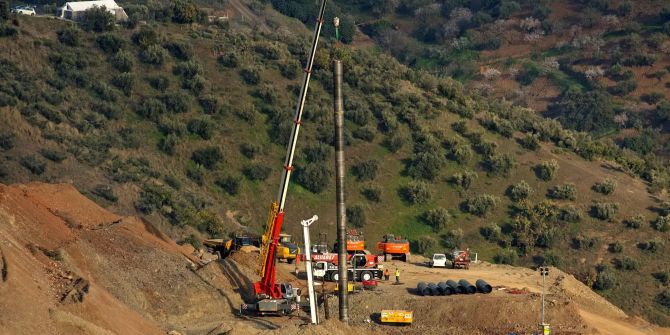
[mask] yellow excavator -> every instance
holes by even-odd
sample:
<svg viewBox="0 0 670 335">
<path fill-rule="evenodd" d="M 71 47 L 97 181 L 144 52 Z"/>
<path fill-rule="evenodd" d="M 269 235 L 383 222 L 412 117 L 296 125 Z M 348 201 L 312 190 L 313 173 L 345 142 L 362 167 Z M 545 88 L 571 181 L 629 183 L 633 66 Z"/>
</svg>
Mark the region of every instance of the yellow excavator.
<svg viewBox="0 0 670 335">
<path fill-rule="evenodd" d="M 300 253 L 300 248 L 292 240 L 292 236 L 288 234 L 283 233 L 279 235 L 279 245 L 277 249 L 276 258 L 279 260 L 284 260 L 290 264 L 294 262 L 297 258 Z"/>
</svg>

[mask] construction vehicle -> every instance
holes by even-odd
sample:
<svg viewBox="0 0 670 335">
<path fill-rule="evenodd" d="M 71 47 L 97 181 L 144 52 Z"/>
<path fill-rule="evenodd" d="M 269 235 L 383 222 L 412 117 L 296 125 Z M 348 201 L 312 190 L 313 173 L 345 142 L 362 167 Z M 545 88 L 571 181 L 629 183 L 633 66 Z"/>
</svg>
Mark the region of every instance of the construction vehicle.
<svg viewBox="0 0 670 335">
<path fill-rule="evenodd" d="M 454 250 L 451 255 L 452 259 L 452 267 L 453 269 L 460 268 L 469 269 L 469 266 L 471 262 L 470 255 L 470 249 L 468 248 L 465 250 Z"/>
<path fill-rule="evenodd" d="M 238 234 L 231 238 L 226 240 L 222 239 L 208 239 L 203 241 L 203 245 L 207 248 L 207 251 L 218 256 L 219 260 L 227 257 L 234 252 L 238 251 L 244 247 L 260 247 L 261 241 L 259 237 L 256 237 L 245 234 Z"/>
<path fill-rule="evenodd" d="M 383 323 L 399 324 L 403 324 L 407 325 L 413 323 L 413 311 L 401 310 L 381 310 L 380 321 Z"/>
<path fill-rule="evenodd" d="M 346 249 L 348 253 L 360 253 L 364 252 L 365 248 L 365 241 L 362 232 L 355 229 L 349 229 L 346 234 L 347 242 Z"/>
<path fill-rule="evenodd" d="M 278 260 L 285 260 L 289 264 L 293 263 L 297 259 L 299 254 L 300 254 L 300 250 L 298 246 L 292 240 L 292 236 L 288 234 L 280 234 L 279 242 L 280 244 L 277 249 L 277 256 L 276 256 Z"/>
<path fill-rule="evenodd" d="M 377 267 L 378 263 L 378 256 L 371 254 L 347 254 L 347 261 L 350 262 L 355 257 L 360 267 L 365 267 L 372 268 Z M 315 254 L 311 254 L 311 258 L 312 262 L 324 262 L 331 263 L 336 266 L 338 265 L 339 261 L 337 253 L 326 252 L 326 253 Z M 304 262 L 306 260 L 304 255 L 300 255 L 300 260 Z"/>
<path fill-rule="evenodd" d="M 383 237 L 383 241 L 377 243 L 377 249 L 381 252 L 384 257 L 384 261 L 388 261 L 390 257 L 390 259 L 399 259 L 405 262 L 408 260 L 410 253 L 410 248 L 409 241 L 400 237 L 390 234 L 388 234 Z"/>
<path fill-rule="evenodd" d="M 285 315 L 291 313 L 299 308 L 296 295 L 290 283 L 276 283 L 276 254 L 280 245 L 280 235 L 285 215 L 284 210 L 291 175 L 293 171 L 293 161 L 299 132 L 302 125 L 302 118 L 307 94 L 320 34 L 324 20 L 326 4 L 327 0 L 322 0 L 320 6 L 313 37 L 311 49 L 308 55 L 307 64 L 304 69 L 303 79 L 293 120 L 292 130 L 288 141 L 286 156 L 283 166 L 283 172 L 276 202 L 271 203 L 269 215 L 262 241 L 257 274 L 261 277 L 260 281 L 253 284 L 253 290 L 257 302 L 241 305 L 241 311 L 252 311 L 260 315 L 272 314 L 279 315 Z"/>
<path fill-rule="evenodd" d="M 376 263 L 372 266 L 370 266 L 366 255 L 356 254 L 350 256 L 348 260 L 348 279 L 355 281 L 369 281 L 382 278 L 383 272 Z M 324 280 L 337 282 L 339 279 L 339 272 L 337 262 L 317 261 L 313 267 L 313 276 L 319 278 L 323 278 Z"/>
</svg>

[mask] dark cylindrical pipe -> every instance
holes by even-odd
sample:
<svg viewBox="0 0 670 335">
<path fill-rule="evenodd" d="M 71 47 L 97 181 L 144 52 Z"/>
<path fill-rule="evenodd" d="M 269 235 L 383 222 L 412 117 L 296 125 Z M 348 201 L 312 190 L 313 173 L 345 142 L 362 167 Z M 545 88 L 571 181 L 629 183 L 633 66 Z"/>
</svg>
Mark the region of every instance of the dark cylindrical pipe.
<svg viewBox="0 0 670 335">
<path fill-rule="evenodd" d="M 459 286 L 463 287 L 463 291 L 468 294 L 472 294 L 476 293 L 477 289 L 474 285 L 470 284 L 467 280 L 462 279 L 458 281 Z"/>
<path fill-rule="evenodd" d="M 347 274 L 346 225 L 346 213 L 344 183 L 345 170 L 344 161 L 344 137 L 343 133 L 344 117 L 342 90 L 342 79 L 343 75 L 342 64 L 341 60 L 333 60 L 334 90 L 334 101 L 335 149 L 336 189 L 336 196 L 338 259 L 338 272 L 341 274 Z M 338 290 L 340 320 L 348 323 L 348 299 L 347 294 L 348 280 L 347 275 L 339 275 L 339 283 L 340 290 Z"/>
<path fill-rule="evenodd" d="M 440 289 L 442 295 L 451 295 L 453 292 L 452 288 L 449 286 L 444 282 L 439 282 L 438 285 L 438 289 Z"/>
<path fill-rule="evenodd" d="M 485 281 L 481 279 L 478 279 L 475 284 L 477 288 L 478 291 L 482 293 L 487 294 L 492 292 L 492 287 Z"/>
<path fill-rule="evenodd" d="M 451 280 L 447 280 L 446 284 L 451 288 L 454 294 L 459 294 L 463 293 L 462 289 L 455 281 Z"/>
<path fill-rule="evenodd" d="M 440 293 L 438 287 L 433 283 L 429 283 L 428 286 L 429 292 L 430 290 L 430 295 L 434 296 L 436 295 L 440 295 Z"/>
<path fill-rule="evenodd" d="M 430 293 L 427 287 L 427 284 L 423 282 L 419 282 L 417 286 L 417 293 L 423 296 L 431 294 Z"/>
</svg>

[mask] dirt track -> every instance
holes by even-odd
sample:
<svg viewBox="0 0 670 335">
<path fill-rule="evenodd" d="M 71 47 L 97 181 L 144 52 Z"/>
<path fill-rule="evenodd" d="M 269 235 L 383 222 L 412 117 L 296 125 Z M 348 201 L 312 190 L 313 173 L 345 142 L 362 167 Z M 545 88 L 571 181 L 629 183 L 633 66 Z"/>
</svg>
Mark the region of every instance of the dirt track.
<svg viewBox="0 0 670 335">
<path fill-rule="evenodd" d="M 485 264 L 473 265 L 470 270 L 433 269 L 422 266 L 422 259 L 412 258 L 410 263 L 393 262 L 384 264 L 392 270 L 397 266 L 401 271 L 402 286 L 384 282 L 374 291 L 366 291 L 351 296 L 351 322 L 348 328 L 331 319 L 321 326 L 307 326 L 307 315 L 303 312 L 287 318 L 237 316 L 237 310 L 244 299 L 250 299 L 249 286 L 259 278 L 255 273 L 258 253 L 236 253 L 228 259 L 196 267 L 199 260 L 191 254 L 192 250 L 176 244 L 149 223 L 137 218 L 122 218 L 106 211 L 81 195 L 70 185 L 31 184 L 0 187 L 0 334 L 164 334 L 173 329 L 185 334 L 315 334 L 450 334 L 454 335 L 505 334 L 511 331 L 530 333 L 538 322 L 540 277 L 529 269 Z M 547 317 L 554 327 L 554 334 L 670 334 L 670 330 L 657 328 L 639 319 L 631 318 L 570 276 L 552 268 L 549 281 Z M 472 281 L 481 278 L 498 287 L 525 289 L 528 293 L 513 295 L 497 289 L 491 294 L 426 297 L 416 295 L 413 289 L 419 281 L 434 282 L 462 278 Z M 384 308 L 410 309 L 415 312 L 415 323 L 409 327 L 389 327 L 375 323 L 375 314 Z M 278 278 L 304 288 L 304 280 L 293 275 L 294 265 L 280 263 Z M 331 315 L 336 316 L 336 299 L 331 299 Z"/>
</svg>

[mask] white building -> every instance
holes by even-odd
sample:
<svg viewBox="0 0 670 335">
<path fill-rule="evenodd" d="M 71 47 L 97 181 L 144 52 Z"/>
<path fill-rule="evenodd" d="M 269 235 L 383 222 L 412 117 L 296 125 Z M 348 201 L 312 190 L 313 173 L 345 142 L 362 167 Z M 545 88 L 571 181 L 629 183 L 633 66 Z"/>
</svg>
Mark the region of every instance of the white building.
<svg viewBox="0 0 670 335">
<path fill-rule="evenodd" d="M 98 0 L 94 1 L 67 2 L 63 7 L 58 8 L 58 16 L 62 18 L 73 20 L 78 20 L 82 18 L 85 11 L 95 7 L 104 7 L 115 17 L 116 21 L 124 21 L 128 19 L 128 17 L 124 10 L 113 0 Z"/>
</svg>

